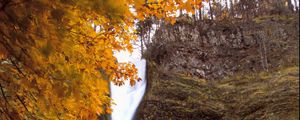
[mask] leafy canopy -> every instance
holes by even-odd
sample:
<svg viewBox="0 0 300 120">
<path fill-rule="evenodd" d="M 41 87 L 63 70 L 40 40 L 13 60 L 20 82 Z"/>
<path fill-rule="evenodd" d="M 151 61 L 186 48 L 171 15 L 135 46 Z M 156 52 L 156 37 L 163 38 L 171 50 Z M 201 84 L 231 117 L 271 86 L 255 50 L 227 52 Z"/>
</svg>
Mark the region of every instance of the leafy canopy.
<svg viewBox="0 0 300 120">
<path fill-rule="evenodd" d="M 127 63 L 118 63 L 113 55 L 113 51 L 127 50 L 132 52 L 131 40 L 136 40 L 134 24 L 134 20 L 143 20 L 148 17 L 154 16 L 161 19 L 174 23 L 175 19 L 174 15 L 178 9 L 186 9 L 189 13 L 201 6 L 201 0 L 157 0 L 48 0 L 0 0 L 0 90 L 1 94 L 0 107 L 0 119 L 97 119 L 98 115 L 111 113 L 111 99 L 109 96 L 109 81 L 113 81 L 116 85 L 123 85 L 125 80 L 129 80 L 132 86 L 138 79 L 136 75 L 137 71 L 133 64 Z M 96 33 L 91 24 L 94 24 L 100 27 L 100 31 Z M 129 11 L 135 8 L 135 12 Z"/>
</svg>

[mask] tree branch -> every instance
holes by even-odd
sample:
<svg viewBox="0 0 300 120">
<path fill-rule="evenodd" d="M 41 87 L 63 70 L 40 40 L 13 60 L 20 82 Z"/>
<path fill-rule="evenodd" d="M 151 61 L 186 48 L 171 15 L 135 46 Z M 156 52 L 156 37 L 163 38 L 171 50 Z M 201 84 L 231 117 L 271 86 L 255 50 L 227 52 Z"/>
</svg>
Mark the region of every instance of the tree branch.
<svg viewBox="0 0 300 120">
<path fill-rule="evenodd" d="M 11 57 L 10 60 L 13 65 L 17 70 L 20 74 L 21 73 L 24 78 L 26 76 L 21 70 L 18 66 L 17 63 L 15 63 L 12 59 Z"/>
<path fill-rule="evenodd" d="M 9 104 L 4 92 L 2 85 L 0 83 L 0 87 L 2 95 L 6 103 Z"/>
<path fill-rule="evenodd" d="M 21 103 L 26 110 L 26 111 L 30 112 L 29 111 L 25 104 L 21 99 L 19 95 L 16 95 L 17 98 Z"/>
<path fill-rule="evenodd" d="M 22 101 L 19 95 L 16 95 L 17 98 L 21 103 L 26 110 L 28 113 L 29 111 L 29 115 L 33 118 L 34 118 L 32 114 L 30 112 L 27 107 L 23 101 L 23 99 Z"/>
</svg>

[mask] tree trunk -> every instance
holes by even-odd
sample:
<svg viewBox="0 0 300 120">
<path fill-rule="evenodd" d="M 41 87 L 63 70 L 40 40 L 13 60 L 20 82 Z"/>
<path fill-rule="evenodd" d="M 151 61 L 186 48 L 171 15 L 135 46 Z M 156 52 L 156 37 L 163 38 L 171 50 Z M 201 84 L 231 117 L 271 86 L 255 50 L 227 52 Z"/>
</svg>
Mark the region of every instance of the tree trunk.
<svg viewBox="0 0 300 120">
<path fill-rule="evenodd" d="M 199 20 L 202 20 L 202 8 L 200 8 L 199 11 Z"/>
<path fill-rule="evenodd" d="M 141 48 L 141 55 L 143 58 L 144 49 L 143 42 L 143 38 L 142 35 L 140 39 L 142 40 L 140 40 Z"/>
<path fill-rule="evenodd" d="M 288 10 L 292 12 L 294 11 L 294 8 L 291 0 L 286 0 L 287 4 Z"/>
<path fill-rule="evenodd" d="M 298 12 L 299 8 L 298 7 L 299 3 L 297 3 L 297 0 L 294 0 L 295 9 L 297 9 L 294 11 Z"/>
<path fill-rule="evenodd" d="M 211 0 L 207 1 L 209 2 L 209 7 L 210 11 L 209 9 L 210 15 L 211 20 L 213 20 L 213 12 L 211 2 Z"/>
<path fill-rule="evenodd" d="M 230 15 L 233 19 L 235 15 L 233 14 L 235 14 L 234 11 L 234 6 L 233 8 L 234 5 L 233 0 L 230 0 Z"/>
<path fill-rule="evenodd" d="M 226 9 L 229 13 L 228 9 L 229 11 L 228 3 L 228 2 L 229 1 L 225 0 Z"/>
</svg>

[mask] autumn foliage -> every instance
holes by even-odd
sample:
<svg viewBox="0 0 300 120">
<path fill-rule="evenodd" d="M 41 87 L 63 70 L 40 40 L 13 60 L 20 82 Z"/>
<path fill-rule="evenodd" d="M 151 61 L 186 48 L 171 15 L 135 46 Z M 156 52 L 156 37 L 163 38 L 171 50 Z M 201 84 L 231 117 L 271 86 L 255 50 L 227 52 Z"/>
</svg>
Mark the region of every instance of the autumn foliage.
<svg viewBox="0 0 300 120">
<path fill-rule="evenodd" d="M 0 119 L 95 119 L 102 114 L 107 114 L 111 112 L 111 99 L 109 95 L 109 81 L 113 81 L 116 85 L 123 85 L 125 80 L 129 80 L 133 86 L 138 79 L 136 75 L 137 71 L 133 64 L 127 63 L 118 63 L 112 52 L 114 51 L 127 50 L 132 51 L 131 41 L 137 39 L 134 26 L 134 20 L 143 20 L 148 17 L 154 16 L 161 19 L 174 23 L 176 10 L 180 9 L 184 9 L 191 12 L 195 9 L 201 6 L 201 0 L 188 0 L 184 2 L 181 0 L 145 0 L 113 0 L 0 0 L 0 90 Z M 97 33 L 91 24 L 97 25 L 100 29 Z"/>
</svg>

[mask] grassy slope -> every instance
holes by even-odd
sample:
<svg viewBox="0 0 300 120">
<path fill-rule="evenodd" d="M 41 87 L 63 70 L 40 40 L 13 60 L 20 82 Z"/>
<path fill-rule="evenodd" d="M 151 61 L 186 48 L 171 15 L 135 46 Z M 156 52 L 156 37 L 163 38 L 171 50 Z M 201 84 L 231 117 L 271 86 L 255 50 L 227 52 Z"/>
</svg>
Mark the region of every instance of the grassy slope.
<svg viewBox="0 0 300 120">
<path fill-rule="evenodd" d="M 270 72 L 266 72 L 254 73 L 250 75 L 237 75 L 233 77 L 228 77 L 221 80 L 209 81 L 194 78 L 174 73 L 164 73 L 160 71 L 153 64 L 149 66 L 148 72 L 151 73 L 148 89 L 151 93 L 147 93 L 143 101 L 137 114 L 136 119 L 152 119 L 158 120 L 169 119 L 181 119 L 223 119 L 230 120 L 234 119 L 238 120 L 242 119 L 249 120 L 255 119 L 274 120 L 282 120 L 280 119 L 294 120 L 298 119 L 299 115 L 299 67 L 289 67 Z"/>
</svg>

